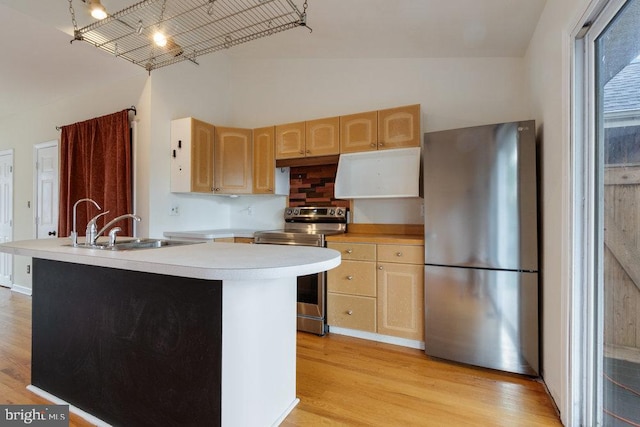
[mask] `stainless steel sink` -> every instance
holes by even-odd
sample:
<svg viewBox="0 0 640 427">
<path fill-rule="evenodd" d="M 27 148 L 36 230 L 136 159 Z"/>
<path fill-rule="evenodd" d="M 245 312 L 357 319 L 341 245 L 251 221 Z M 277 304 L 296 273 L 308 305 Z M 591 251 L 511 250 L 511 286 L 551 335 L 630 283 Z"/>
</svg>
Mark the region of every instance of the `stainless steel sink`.
<svg viewBox="0 0 640 427">
<path fill-rule="evenodd" d="M 168 240 L 158 239 L 151 239 L 135 239 L 116 242 L 115 244 L 111 245 L 107 242 L 99 242 L 93 245 L 86 245 L 79 243 L 77 247 L 81 248 L 103 250 L 111 250 L 116 251 L 133 250 L 157 248 L 195 244 L 199 242 Z"/>
</svg>

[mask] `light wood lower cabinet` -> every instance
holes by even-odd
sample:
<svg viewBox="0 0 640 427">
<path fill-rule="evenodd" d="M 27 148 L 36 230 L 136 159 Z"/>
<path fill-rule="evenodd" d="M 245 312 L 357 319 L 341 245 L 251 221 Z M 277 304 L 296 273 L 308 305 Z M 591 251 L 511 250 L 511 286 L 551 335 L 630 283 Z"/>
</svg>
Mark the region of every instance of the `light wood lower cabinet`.
<svg viewBox="0 0 640 427">
<path fill-rule="evenodd" d="M 239 243 L 252 244 L 254 243 L 254 239 L 253 238 L 239 237 L 235 237 L 234 239 L 234 243 Z"/>
<path fill-rule="evenodd" d="M 254 239 L 252 238 L 238 237 L 223 237 L 221 238 L 216 238 L 215 237 L 214 242 L 238 243 L 254 243 Z"/>
<path fill-rule="evenodd" d="M 378 266 L 377 283 L 377 321 L 378 333 L 406 338 L 420 341 L 424 339 L 424 283 L 423 279 L 424 265 L 385 263 L 379 262 Z"/>
<path fill-rule="evenodd" d="M 327 246 L 342 253 L 342 264 L 327 273 L 327 308 L 329 325 L 372 332 L 420 341 L 424 340 L 424 246 L 419 245 L 329 242 Z"/>
<path fill-rule="evenodd" d="M 330 325 L 372 332 L 376 332 L 376 299 L 372 297 L 367 297 L 355 295 L 348 295 L 329 293 L 327 301 L 327 314 Z"/>
</svg>

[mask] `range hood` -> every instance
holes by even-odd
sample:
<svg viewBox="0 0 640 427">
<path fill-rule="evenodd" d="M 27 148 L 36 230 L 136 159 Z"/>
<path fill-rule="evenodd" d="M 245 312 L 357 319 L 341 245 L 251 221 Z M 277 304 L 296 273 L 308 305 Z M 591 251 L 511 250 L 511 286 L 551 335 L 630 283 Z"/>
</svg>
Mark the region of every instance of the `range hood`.
<svg viewBox="0 0 640 427">
<path fill-rule="evenodd" d="M 391 149 L 357 153 L 344 154 L 340 155 L 335 183 L 335 198 L 341 199 L 388 198 L 420 197 L 420 166 L 421 162 L 420 147 L 411 148 Z"/>
</svg>

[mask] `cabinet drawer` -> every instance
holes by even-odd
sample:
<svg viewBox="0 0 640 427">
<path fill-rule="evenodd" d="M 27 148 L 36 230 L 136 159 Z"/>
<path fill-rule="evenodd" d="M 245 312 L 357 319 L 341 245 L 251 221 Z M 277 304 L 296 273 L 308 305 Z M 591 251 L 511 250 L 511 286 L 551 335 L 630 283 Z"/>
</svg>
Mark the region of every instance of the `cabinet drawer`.
<svg viewBox="0 0 640 427">
<path fill-rule="evenodd" d="M 372 332 L 376 332 L 376 298 L 328 293 L 327 306 L 327 317 L 329 325 Z"/>
<path fill-rule="evenodd" d="M 347 260 L 342 262 L 339 266 L 327 272 L 327 288 L 328 292 L 333 292 L 369 296 L 376 297 L 376 267 L 374 262 L 352 261 Z"/>
<path fill-rule="evenodd" d="M 424 246 L 412 245 L 378 245 L 378 261 L 387 262 L 413 264 L 424 264 Z"/>
<path fill-rule="evenodd" d="M 351 260 L 372 261 L 376 261 L 376 245 L 374 244 L 346 243 L 328 242 L 327 246 L 340 252 L 343 260 Z"/>
</svg>

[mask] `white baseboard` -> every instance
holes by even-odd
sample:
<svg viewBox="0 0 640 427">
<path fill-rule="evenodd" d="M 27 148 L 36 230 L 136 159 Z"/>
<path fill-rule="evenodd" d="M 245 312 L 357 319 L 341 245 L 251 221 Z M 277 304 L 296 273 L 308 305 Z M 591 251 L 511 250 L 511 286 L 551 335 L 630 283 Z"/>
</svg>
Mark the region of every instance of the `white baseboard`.
<svg viewBox="0 0 640 427">
<path fill-rule="evenodd" d="M 272 426 L 272 427 L 276 427 L 280 425 L 291 412 L 298 404 L 300 401 L 299 397 L 298 399 L 297 397 L 292 403 L 283 413 L 276 421 Z"/>
<path fill-rule="evenodd" d="M 12 291 L 26 295 L 31 296 L 32 294 L 32 288 L 27 287 L 19 285 L 13 284 L 13 286 L 11 288 Z"/>
<path fill-rule="evenodd" d="M 82 418 L 91 424 L 100 427 L 111 427 L 111 425 L 92 415 L 47 392 L 37 387 L 30 384 L 26 388 L 33 393 L 57 405 L 68 405 L 70 412 L 75 414 Z"/>
<path fill-rule="evenodd" d="M 385 335 L 364 331 L 350 329 L 333 326 L 329 326 L 329 332 L 332 333 L 364 339 L 380 342 L 396 345 L 412 348 L 423 350 L 425 349 L 425 345 L 423 341 L 414 340 L 403 338 Z"/>
</svg>

